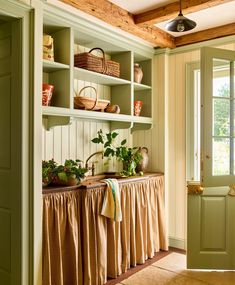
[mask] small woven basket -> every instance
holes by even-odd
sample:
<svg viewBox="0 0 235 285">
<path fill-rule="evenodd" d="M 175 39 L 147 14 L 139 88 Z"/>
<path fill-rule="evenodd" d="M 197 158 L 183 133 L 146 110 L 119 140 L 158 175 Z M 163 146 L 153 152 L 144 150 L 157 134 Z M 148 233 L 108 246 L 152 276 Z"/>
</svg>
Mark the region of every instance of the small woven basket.
<svg viewBox="0 0 235 285">
<path fill-rule="evenodd" d="M 75 91 L 76 96 L 74 98 L 74 108 L 77 109 L 93 110 L 96 111 L 100 110 L 104 110 L 110 102 L 109 100 L 98 99 L 97 90 L 92 86 L 85 86 L 80 90 L 78 94 Z M 88 97 L 82 96 L 81 95 L 84 90 L 88 88 L 91 88 L 95 93 L 95 98 Z"/>
<path fill-rule="evenodd" d="M 105 54 L 102 48 L 93 48 L 88 52 L 77 54 L 74 55 L 74 66 L 77 67 L 86 69 L 92 71 L 116 77 L 120 77 L 120 64 L 117 62 L 105 59 Z M 92 54 L 92 50 L 93 52 L 94 50 L 98 50 L 102 52 L 102 57 L 96 56 Z"/>
</svg>

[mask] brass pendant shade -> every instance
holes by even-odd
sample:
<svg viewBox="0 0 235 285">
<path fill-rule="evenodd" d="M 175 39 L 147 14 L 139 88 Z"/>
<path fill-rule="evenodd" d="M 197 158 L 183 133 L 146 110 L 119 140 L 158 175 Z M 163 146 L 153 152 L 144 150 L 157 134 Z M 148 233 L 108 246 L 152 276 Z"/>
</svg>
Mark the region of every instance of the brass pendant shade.
<svg viewBox="0 0 235 285">
<path fill-rule="evenodd" d="M 183 16 L 181 8 L 181 0 L 180 1 L 180 10 L 179 14 L 176 18 L 171 21 L 167 23 L 165 27 L 167 31 L 176 32 L 183 32 L 188 31 L 196 27 L 196 22 L 187 18 Z"/>
</svg>

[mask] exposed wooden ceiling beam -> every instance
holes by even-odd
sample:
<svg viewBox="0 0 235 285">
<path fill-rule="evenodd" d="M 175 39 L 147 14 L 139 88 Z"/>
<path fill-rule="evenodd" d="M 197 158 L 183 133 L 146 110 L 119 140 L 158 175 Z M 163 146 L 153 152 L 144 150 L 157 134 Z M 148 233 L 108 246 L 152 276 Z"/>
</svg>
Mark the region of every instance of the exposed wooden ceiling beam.
<svg viewBox="0 0 235 285">
<path fill-rule="evenodd" d="M 167 33 L 156 27 L 142 27 L 135 25 L 134 18 L 132 14 L 116 5 L 106 0 L 60 0 L 60 1 L 70 5 L 107 23 L 114 26 L 143 39 L 148 42 L 155 46 L 162 47 L 167 47 L 171 48 L 175 47 L 174 38 Z"/>
<path fill-rule="evenodd" d="M 190 44 L 196 43 L 208 40 L 219 38 L 226 36 L 235 35 L 235 23 L 230 23 L 232 24 L 229 24 L 213 28 L 197 32 L 193 33 L 183 36 L 177 37 L 175 38 L 176 44 L 177 47 L 185 45 Z"/>
<path fill-rule="evenodd" d="M 155 24 L 173 19 L 179 14 L 179 1 L 148 11 L 134 15 L 134 17 L 135 23 L 141 26 L 145 26 L 148 25 L 152 26 Z M 183 1 L 182 2 L 182 10 L 184 15 L 195 12 L 215 6 L 229 2 L 234 1 L 232 0 L 185 0 Z"/>
</svg>

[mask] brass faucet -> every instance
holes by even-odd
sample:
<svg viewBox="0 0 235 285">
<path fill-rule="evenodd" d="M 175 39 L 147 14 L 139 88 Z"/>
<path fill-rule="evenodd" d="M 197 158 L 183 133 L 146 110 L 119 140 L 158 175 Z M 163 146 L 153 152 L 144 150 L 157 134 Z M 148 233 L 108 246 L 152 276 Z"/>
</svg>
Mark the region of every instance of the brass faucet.
<svg viewBox="0 0 235 285">
<path fill-rule="evenodd" d="M 85 164 L 85 168 L 89 170 L 90 169 L 92 170 L 92 176 L 94 176 L 95 172 L 95 162 L 92 162 L 92 164 L 91 169 L 90 167 L 89 169 L 88 162 L 93 156 L 100 154 L 102 155 L 102 160 L 103 158 L 104 153 L 103 151 L 99 151 L 97 152 L 96 152 L 90 155 L 86 160 Z"/>
</svg>

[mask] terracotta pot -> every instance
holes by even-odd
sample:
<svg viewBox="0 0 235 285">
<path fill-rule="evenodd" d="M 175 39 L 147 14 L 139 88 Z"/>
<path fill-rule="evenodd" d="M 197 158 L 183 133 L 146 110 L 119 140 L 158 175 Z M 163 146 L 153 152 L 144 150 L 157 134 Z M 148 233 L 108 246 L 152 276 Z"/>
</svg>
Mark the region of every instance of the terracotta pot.
<svg viewBox="0 0 235 285">
<path fill-rule="evenodd" d="M 142 155 L 142 159 L 140 163 L 137 165 L 136 170 L 138 172 L 142 171 L 142 172 L 146 171 L 148 164 L 149 158 L 148 153 L 148 149 L 145 147 L 139 147 L 139 150 L 138 150 L 141 154 Z"/>
<path fill-rule="evenodd" d="M 135 63 L 134 66 L 134 81 L 137 83 L 141 83 L 143 76 L 143 72 L 141 66 L 137 63 Z"/>
<path fill-rule="evenodd" d="M 134 116 L 140 116 L 141 111 L 143 103 L 142 101 L 134 101 Z"/>
</svg>

